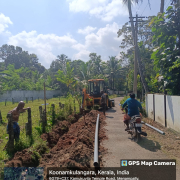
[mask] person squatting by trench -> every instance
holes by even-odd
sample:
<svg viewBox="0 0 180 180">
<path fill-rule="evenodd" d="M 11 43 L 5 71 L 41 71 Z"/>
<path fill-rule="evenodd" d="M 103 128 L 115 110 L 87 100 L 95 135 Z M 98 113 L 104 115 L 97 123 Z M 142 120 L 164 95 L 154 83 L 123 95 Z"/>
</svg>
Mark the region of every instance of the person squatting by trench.
<svg viewBox="0 0 180 180">
<path fill-rule="evenodd" d="M 20 101 L 17 107 L 16 107 L 12 110 L 8 112 L 9 115 L 10 113 L 12 117 L 13 125 L 14 137 L 17 142 L 19 140 L 20 132 L 20 128 L 18 124 L 19 117 L 20 113 L 22 113 L 24 112 L 28 109 L 30 108 L 28 107 L 29 108 L 24 108 L 25 104 L 23 101 Z M 7 126 L 7 132 L 9 135 L 8 124 Z"/>
</svg>

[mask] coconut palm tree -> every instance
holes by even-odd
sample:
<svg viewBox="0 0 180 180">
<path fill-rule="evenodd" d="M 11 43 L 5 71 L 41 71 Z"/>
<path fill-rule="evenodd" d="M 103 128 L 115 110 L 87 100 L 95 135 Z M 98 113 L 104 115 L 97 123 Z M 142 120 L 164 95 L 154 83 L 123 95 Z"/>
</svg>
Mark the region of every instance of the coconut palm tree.
<svg viewBox="0 0 180 180">
<path fill-rule="evenodd" d="M 80 71 L 82 75 L 82 78 L 85 82 L 86 80 L 86 84 L 87 82 L 90 77 L 90 64 L 88 63 L 83 62 L 85 63 L 80 66 Z"/>
<path fill-rule="evenodd" d="M 67 58 L 69 57 L 64 54 L 60 54 L 62 55 L 58 55 L 57 58 L 58 58 L 57 61 L 59 61 L 61 67 L 61 71 L 62 69 L 65 73 L 66 71 L 66 66 L 67 62 L 71 62 L 71 60 Z"/>
<path fill-rule="evenodd" d="M 121 66 L 120 61 L 115 57 L 117 56 L 109 56 L 109 60 L 107 61 L 107 65 L 106 74 L 107 72 L 111 80 L 111 88 L 114 89 L 114 77 L 116 77 L 117 73 Z"/>
<path fill-rule="evenodd" d="M 89 62 L 91 65 L 91 69 L 90 70 L 94 75 L 97 74 L 99 75 L 103 73 L 102 70 L 101 64 L 102 60 L 101 61 L 101 56 L 96 54 L 97 53 L 90 53 L 89 55 L 90 59 Z"/>
</svg>

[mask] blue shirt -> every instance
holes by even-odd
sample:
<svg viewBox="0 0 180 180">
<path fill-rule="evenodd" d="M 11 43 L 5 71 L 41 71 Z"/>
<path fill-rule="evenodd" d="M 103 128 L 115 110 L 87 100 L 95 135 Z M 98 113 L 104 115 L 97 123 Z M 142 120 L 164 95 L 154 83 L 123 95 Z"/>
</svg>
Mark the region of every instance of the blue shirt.
<svg viewBox="0 0 180 180">
<path fill-rule="evenodd" d="M 130 98 L 126 100 L 122 106 L 123 108 L 127 106 L 128 104 L 128 115 L 131 117 L 135 115 L 139 115 L 139 109 L 138 108 L 142 109 L 141 103 L 135 99 L 134 98 Z"/>
</svg>

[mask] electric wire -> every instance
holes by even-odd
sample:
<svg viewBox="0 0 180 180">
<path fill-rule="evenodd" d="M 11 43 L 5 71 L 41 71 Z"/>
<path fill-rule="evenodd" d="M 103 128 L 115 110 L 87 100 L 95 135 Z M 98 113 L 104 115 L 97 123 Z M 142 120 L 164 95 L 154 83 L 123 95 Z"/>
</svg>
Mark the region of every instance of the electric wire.
<svg viewBox="0 0 180 180">
<path fill-rule="evenodd" d="M 166 10 L 167 9 L 171 2 L 170 0 L 168 4 L 165 9 Z"/>
<path fill-rule="evenodd" d="M 148 6 L 148 2 L 147 4 L 143 11 L 141 15 L 141 17 L 147 7 Z"/>
<path fill-rule="evenodd" d="M 139 6 L 138 10 L 139 10 L 142 4 L 142 2 Z"/>
<path fill-rule="evenodd" d="M 164 8 L 167 4 L 168 0 L 166 0 L 164 6 Z"/>
</svg>

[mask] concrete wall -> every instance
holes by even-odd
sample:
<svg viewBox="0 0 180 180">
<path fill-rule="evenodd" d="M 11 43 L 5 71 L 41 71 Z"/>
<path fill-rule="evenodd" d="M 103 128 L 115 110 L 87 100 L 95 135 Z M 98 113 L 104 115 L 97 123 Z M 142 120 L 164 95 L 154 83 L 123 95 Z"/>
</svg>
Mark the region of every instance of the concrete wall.
<svg viewBox="0 0 180 180">
<path fill-rule="evenodd" d="M 148 115 L 149 118 L 154 119 L 153 105 L 153 94 L 147 94 L 146 97 L 146 111 Z"/>
<path fill-rule="evenodd" d="M 6 100 L 8 101 L 12 101 L 12 97 L 14 100 L 14 102 L 18 102 L 23 100 L 24 101 L 25 101 L 27 97 L 29 99 L 27 100 L 32 100 L 32 96 L 33 98 L 33 100 L 40 98 L 40 99 L 44 99 L 44 92 L 43 90 L 41 91 L 8 91 L 2 95 L 0 95 L 0 102 L 2 102 Z M 46 98 L 49 99 L 54 97 L 52 96 L 60 96 L 63 94 L 58 90 L 47 90 L 46 93 Z"/>
<path fill-rule="evenodd" d="M 161 123 L 163 125 L 165 125 L 165 120 L 164 105 L 164 95 L 160 95 L 156 94 L 154 95 L 155 97 L 155 121 Z"/>
<path fill-rule="evenodd" d="M 110 95 L 115 94 L 119 94 L 117 93 L 121 94 L 125 94 L 125 91 L 118 91 L 108 90 L 108 91 Z"/>
<path fill-rule="evenodd" d="M 180 104 L 180 97 L 178 96 L 171 96 L 167 95 L 166 98 L 166 111 L 167 127 L 170 128 L 171 128 L 175 130 L 180 132 L 180 108 L 179 110 Z"/>
<path fill-rule="evenodd" d="M 180 103 L 180 96 L 173 96 L 167 95 L 166 98 L 166 117 L 167 127 L 170 128 L 171 128 L 179 132 L 180 132 L 180 109 L 179 111 Z M 154 95 L 155 99 L 155 121 L 158 122 L 164 126 L 165 126 L 165 117 L 164 100 L 164 95 L 156 94 Z M 146 111 L 148 115 L 149 118 L 154 119 L 153 108 L 153 94 L 147 94 L 146 97 Z"/>
<path fill-rule="evenodd" d="M 115 91 L 115 94 L 119 94 L 117 93 L 121 94 L 125 94 L 125 91 Z"/>
</svg>

